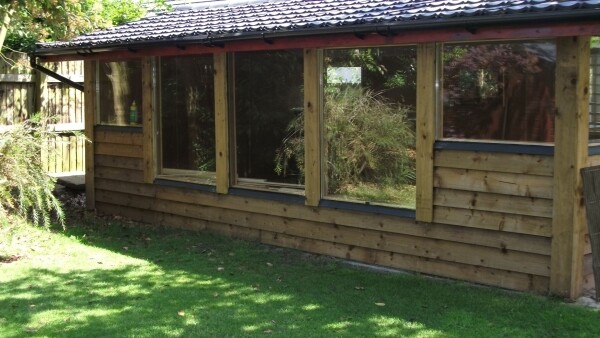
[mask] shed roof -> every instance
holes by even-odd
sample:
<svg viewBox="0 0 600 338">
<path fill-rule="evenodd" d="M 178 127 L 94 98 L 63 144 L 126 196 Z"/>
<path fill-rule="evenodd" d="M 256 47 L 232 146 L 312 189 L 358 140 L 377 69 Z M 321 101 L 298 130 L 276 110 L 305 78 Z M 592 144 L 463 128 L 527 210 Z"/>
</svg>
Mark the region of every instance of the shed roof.
<svg viewBox="0 0 600 338">
<path fill-rule="evenodd" d="M 73 53 L 79 51 L 122 47 L 149 46 L 164 43 L 214 43 L 222 41 L 244 40 L 269 37 L 302 36 L 381 30 L 408 30 L 422 28 L 440 28 L 464 25 L 502 24 L 537 21 L 570 21 L 586 19 L 600 19 L 600 0 L 548 1 L 544 0 L 259 0 L 195 1 L 198 6 L 204 1 L 207 5 L 188 9 L 162 13 L 112 28 L 83 35 L 67 42 L 43 43 L 37 46 L 37 54 Z"/>
</svg>

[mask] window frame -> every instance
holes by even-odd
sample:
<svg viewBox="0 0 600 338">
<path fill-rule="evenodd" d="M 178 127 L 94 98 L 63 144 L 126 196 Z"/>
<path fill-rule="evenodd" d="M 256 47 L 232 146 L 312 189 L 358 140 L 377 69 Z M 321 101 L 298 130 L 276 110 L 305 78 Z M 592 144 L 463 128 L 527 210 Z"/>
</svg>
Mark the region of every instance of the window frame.
<svg viewBox="0 0 600 338">
<path fill-rule="evenodd" d="M 140 92 L 140 98 L 139 102 L 136 102 L 138 117 L 141 121 L 140 111 L 142 108 L 144 97 L 142 87 L 142 73 L 143 71 L 142 66 L 143 60 L 140 58 L 116 58 L 118 59 L 98 60 L 95 61 L 95 74 L 94 89 L 95 93 L 94 98 L 94 105 L 95 109 L 94 120 L 94 125 L 99 126 L 113 128 L 127 128 L 142 129 L 143 121 L 133 124 L 121 124 L 105 122 L 102 122 L 101 113 L 102 115 L 101 92 L 101 65 L 103 64 L 117 62 L 135 62 L 139 63 L 140 75 L 140 80 L 139 84 Z M 129 111 L 126 111 L 126 115 L 128 115 Z"/>
<path fill-rule="evenodd" d="M 162 65 L 161 60 L 164 58 L 189 58 L 210 56 L 214 67 L 214 54 L 196 54 L 194 55 L 186 55 L 162 56 L 155 58 L 153 65 L 152 77 L 155 84 L 153 92 L 154 94 L 153 102 L 155 103 L 156 111 L 155 115 L 156 119 L 155 127 L 156 129 L 154 134 L 156 138 L 156 158 L 157 170 L 156 179 L 163 180 L 215 187 L 217 180 L 217 169 L 215 165 L 215 171 L 206 171 L 187 169 L 168 168 L 163 165 L 163 121 L 162 102 L 163 98 L 162 91 Z M 213 107 L 213 117 L 215 120 L 215 130 L 216 128 L 216 114 L 215 107 Z M 216 157 L 216 134 L 215 132 L 215 147 L 213 151 Z M 214 96 L 214 88 L 210 95 Z"/>
<path fill-rule="evenodd" d="M 444 90 L 444 47 L 447 45 L 463 45 L 515 43 L 540 42 L 551 42 L 556 45 L 556 37 L 538 37 L 534 38 L 520 38 L 492 40 L 473 40 L 442 42 L 436 43 L 436 90 L 436 134 L 435 141 L 448 142 L 455 144 L 464 143 L 468 149 L 472 147 L 467 144 L 483 144 L 483 143 L 504 145 L 541 146 L 554 146 L 554 140 L 551 142 L 527 141 L 502 140 L 486 139 L 479 139 L 457 138 L 443 137 L 444 121 L 444 105 L 443 100 Z M 553 121 L 555 123 L 555 117 Z"/>
<path fill-rule="evenodd" d="M 319 56 L 318 65 L 320 77 L 319 79 L 320 87 L 319 89 L 320 117 L 319 133 L 320 137 L 320 197 L 319 207 L 332 208 L 344 210 L 360 211 L 374 213 L 411 218 L 415 218 L 418 205 L 417 196 L 415 196 L 415 207 L 412 208 L 396 204 L 376 202 L 354 199 L 346 199 L 342 197 L 336 198 L 328 194 L 327 179 L 327 161 L 325 133 L 325 78 L 326 70 L 324 66 L 324 58 L 327 50 L 369 49 L 370 48 L 413 48 L 417 51 L 419 43 L 406 43 L 404 44 L 394 44 L 356 45 L 336 47 L 319 48 Z M 415 100 L 415 129 L 419 118 L 416 105 L 419 101 Z M 415 59 L 415 76 L 418 72 Z M 419 151 L 415 142 L 415 153 Z M 415 173 L 417 181 L 419 173 Z M 436 89 L 438 79 L 436 75 Z M 415 81 L 417 88 L 419 85 L 416 81 L 416 77 Z"/>
<path fill-rule="evenodd" d="M 294 48 L 290 49 L 281 49 L 254 51 L 227 52 L 227 90 L 228 112 L 228 117 L 229 169 L 229 186 L 231 191 L 239 191 L 248 190 L 251 195 L 253 191 L 257 193 L 271 193 L 298 196 L 305 196 L 306 184 L 294 184 L 288 183 L 267 181 L 267 179 L 255 178 L 246 178 L 238 176 L 237 141 L 237 127 L 236 118 L 237 114 L 236 107 L 236 85 L 237 75 L 235 72 L 236 54 L 241 53 L 267 53 L 283 51 L 304 51 L 300 48 Z M 305 76 L 306 69 L 302 68 L 302 76 Z"/>
</svg>

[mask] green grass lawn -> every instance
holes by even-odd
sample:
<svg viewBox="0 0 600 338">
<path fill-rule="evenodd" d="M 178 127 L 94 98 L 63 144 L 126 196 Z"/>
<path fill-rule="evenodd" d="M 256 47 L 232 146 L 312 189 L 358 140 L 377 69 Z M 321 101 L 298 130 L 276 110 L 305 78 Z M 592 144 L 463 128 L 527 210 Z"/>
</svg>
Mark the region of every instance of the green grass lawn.
<svg viewBox="0 0 600 338">
<path fill-rule="evenodd" d="M 558 300 L 447 281 L 402 274 L 392 274 L 350 267 L 335 260 L 199 233 L 163 229 L 120 221 L 92 220 L 72 222 L 66 230 L 45 230 L 0 219 L 0 337 L 167 337 L 171 336 L 208 337 L 455 337 L 600 337 L 600 311 L 565 304 Z"/>
</svg>

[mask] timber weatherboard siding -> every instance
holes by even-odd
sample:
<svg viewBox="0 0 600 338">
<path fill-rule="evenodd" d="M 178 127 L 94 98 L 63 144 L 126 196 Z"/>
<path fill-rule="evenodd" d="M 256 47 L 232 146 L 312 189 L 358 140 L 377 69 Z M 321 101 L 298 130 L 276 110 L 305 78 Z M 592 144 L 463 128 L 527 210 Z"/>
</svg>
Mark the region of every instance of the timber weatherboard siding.
<svg viewBox="0 0 600 338">
<path fill-rule="evenodd" d="M 451 224 L 454 215 L 463 215 L 452 207 L 445 207 L 443 202 L 435 203 L 435 223 L 421 223 L 409 218 L 330 209 L 199 191 L 185 188 L 170 187 L 144 183 L 142 140 L 140 133 L 106 131 L 99 128 L 95 131 L 96 149 L 103 149 L 95 157 L 95 190 L 96 208 L 102 213 L 123 215 L 136 220 L 195 230 L 206 230 L 231 236 L 369 263 L 514 289 L 547 292 L 549 283 L 550 240 L 545 217 L 514 214 L 498 211 L 489 211 L 494 207 L 466 210 L 473 215 L 472 220 L 464 225 Z M 521 197 L 518 189 L 514 196 L 511 191 L 487 193 L 499 199 L 510 200 L 511 196 Z M 440 189 L 477 195 L 482 193 L 473 190 L 468 183 L 464 188 Z M 444 180 L 442 167 L 436 166 L 436 183 Z M 526 170 L 527 162 L 516 164 L 512 171 Z M 545 159 L 535 157 L 528 160 L 544 162 Z M 491 158 L 496 154 L 479 154 Z"/>
</svg>

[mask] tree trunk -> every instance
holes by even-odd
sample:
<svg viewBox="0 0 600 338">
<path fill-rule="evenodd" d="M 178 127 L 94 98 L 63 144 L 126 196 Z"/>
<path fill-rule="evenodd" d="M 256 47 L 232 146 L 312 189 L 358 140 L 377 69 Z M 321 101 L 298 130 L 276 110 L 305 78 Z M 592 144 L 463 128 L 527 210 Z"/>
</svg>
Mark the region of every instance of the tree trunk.
<svg viewBox="0 0 600 338">
<path fill-rule="evenodd" d="M 0 9 L 0 18 L 2 19 L 0 29 L 0 51 L 2 50 L 3 46 L 9 27 L 9 26 L 13 12 L 14 13 L 13 5 L 12 3 L 5 5 Z"/>
<path fill-rule="evenodd" d="M 112 85 L 113 91 L 113 96 L 115 120 L 116 124 L 121 125 L 127 125 L 127 117 L 128 109 L 131 104 L 131 91 L 129 85 L 129 74 L 126 62 L 109 62 L 110 71 L 110 75 L 108 75 Z"/>
</svg>

